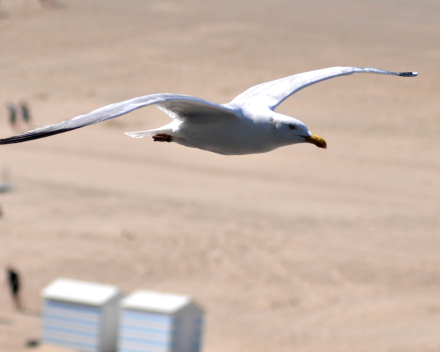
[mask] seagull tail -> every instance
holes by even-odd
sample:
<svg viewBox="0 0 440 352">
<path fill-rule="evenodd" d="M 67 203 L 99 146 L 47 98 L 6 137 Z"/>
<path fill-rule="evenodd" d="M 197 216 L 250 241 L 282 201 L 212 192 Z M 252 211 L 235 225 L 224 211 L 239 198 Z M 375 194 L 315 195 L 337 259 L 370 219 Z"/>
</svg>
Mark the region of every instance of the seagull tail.
<svg viewBox="0 0 440 352">
<path fill-rule="evenodd" d="M 149 130 L 145 131 L 141 131 L 129 132 L 125 132 L 125 134 L 133 138 L 138 138 L 151 137 L 158 133 L 157 130 Z"/>
</svg>

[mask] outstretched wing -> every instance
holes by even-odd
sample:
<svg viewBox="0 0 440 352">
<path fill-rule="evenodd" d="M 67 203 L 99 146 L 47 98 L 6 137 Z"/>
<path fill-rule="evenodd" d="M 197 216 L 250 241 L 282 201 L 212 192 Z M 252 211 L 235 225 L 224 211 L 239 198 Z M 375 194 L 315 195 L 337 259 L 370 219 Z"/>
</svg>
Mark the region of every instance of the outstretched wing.
<svg viewBox="0 0 440 352">
<path fill-rule="evenodd" d="M 317 83 L 321 81 L 340 76 L 356 73 L 370 73 L 401 76 L 404 77 L 412 77 L 417 76 L 417 72 L 393 72 L 370 68 L 344 67 L 332 67 L 298 74 L 258 85 L 250 88 L 236 97 L 228 105 L 243 107 L 244 105 L 263 104 L 273 110 L 282 102 L 287 98 L 298 91 L 310 85 Z"/>
<path fill-rule="evenodd" d="M 173 117 L 199 117 L 205 114 L 223 116 L 227 115 L 236 117 L 234 110 L 224 106 L 206 101 L 195 97 L 183 95 L 178 95 L 165 93 L 163 94 L 156 94 L 144 96 L 106 106 L 98 109 L 91 112 L 60 123 L 39 128 L 29 131 L 19 135 L 3 139 L 0 139 L 0 144 L 5 144 L 18 143 L 62 133 L 107 120 L 126 114 L 132 111 L 149 105 L 156 104 L 171 113 L 172 111 Z"/>
</svg>

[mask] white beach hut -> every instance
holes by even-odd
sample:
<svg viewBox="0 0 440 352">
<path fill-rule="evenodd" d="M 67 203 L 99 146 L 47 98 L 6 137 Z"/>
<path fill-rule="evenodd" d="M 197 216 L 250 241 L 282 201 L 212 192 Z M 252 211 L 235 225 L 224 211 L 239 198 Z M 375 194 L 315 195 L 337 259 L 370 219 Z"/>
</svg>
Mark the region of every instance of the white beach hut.
<svg viewBox="0 0 440 352">
<path fill-rule="evenodd" d="M 42 343 L 75 349 L 80 351 L 95 352 L 116 352 L 118 326 L 119 322 L 119 306 L 122 295 L 119 289 L 115 286 L 106 285 L 61 278 L 54 281 L 43 290 L 42 335 Z"/>
<path fill-rule="evenodd" d="M 203 310 L 193 302 L 189 296 L 170 294 L 151 291 L 136 291 L 121 301 L 121 316 L 118 347 L 118 352 L 199 352 L 201 348 L 203 317 Z"/>
</svg>

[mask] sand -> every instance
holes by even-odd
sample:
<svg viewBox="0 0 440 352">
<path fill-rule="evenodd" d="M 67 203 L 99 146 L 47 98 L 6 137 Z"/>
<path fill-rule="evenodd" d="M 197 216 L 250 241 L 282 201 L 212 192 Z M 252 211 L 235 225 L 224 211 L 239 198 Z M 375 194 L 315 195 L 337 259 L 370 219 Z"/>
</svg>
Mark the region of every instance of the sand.
<svg viewBox="0 0 440 352">
<path fill-rule="evenodd" d="M 105 123 L 45 139 L 0 148 L 0 167 L 8 169 L 17 190 L 0 196 L 3 216 L 0 220 L 0 265 L 13 264 L 23 276 L 26 314 L 14 312 L 5 285 L 0 292 L 0 351 L 24 351 L 26 340 L 40 337 L 41 289 L 58 276 L 118 285 L 126 294 L 141 288 L 188 294 L 207 310 L 204 352 L 419 351 L 440 351 L 440 140 L 440 35 L 440 1 L 271 1 L 62 0 L 57 8 L 45 9 L 32 0 L 3 0 L 0 5 L 0 100 L 4 103 L 28 100 L 36 126 L 58 122 L 111 103 L 142 95 L 161 92 L 188 94 L 224 104 L 250 86 L 300 72 L 332 66 L 365 66 L 400 71 L 420 71 L 419 77 L 410 79 L 365 74 L 333 79 L 305 89 L 283 103 L 277 111 L 299 118 L 329 143 L 325 151 L 310 145 L 291 146 L 261 155 L 226 157 L 177 145 L 130 139 L 122 133 L 164 125 L 170 119 L 153 106 Z M 0 137 L 12 135 L 5 108 L 0 110 Z"/>
</svg>

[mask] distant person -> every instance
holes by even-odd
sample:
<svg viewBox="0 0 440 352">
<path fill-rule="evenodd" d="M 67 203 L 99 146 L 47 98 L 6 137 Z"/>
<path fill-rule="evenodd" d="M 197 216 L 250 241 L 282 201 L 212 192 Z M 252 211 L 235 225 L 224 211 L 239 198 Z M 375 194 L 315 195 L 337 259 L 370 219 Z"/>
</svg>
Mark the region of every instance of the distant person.
<svg viewBox="0 0 440 352">
<path fill-rule="evenodd" d="M 9 122 L 12 129 L 15 130 L 17 129 L 17 110 L 14 104 L 10 103 L 7 107 L 8 108 L 9 116 Z"/>
<path fill-rule="evenodd" d="M 17 310 L 22 310 L 22 308 L 20 296 L 20 277 L 18 273 L 15 269 L 10 266 L 9 265 L 6 269 L 7 273 L 7 279 L 14 305 Z"/>
<path fill-rule="evenodd" d="M 31 117 L 29 108 L 28 104 L 24 101 L 21 101 L 20 104 L 21 119 L 28 129 L 30 127 L 31 121 Z"/>
</svg>

